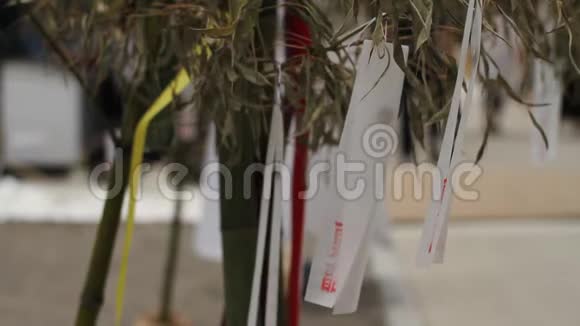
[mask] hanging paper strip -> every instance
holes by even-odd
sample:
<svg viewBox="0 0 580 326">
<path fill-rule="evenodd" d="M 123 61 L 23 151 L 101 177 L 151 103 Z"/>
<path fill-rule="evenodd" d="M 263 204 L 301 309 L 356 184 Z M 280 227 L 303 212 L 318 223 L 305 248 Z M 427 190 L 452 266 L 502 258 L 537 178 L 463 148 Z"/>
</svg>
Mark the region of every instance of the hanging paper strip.
<svg viewBox="0 0 580 326">
<path fill-rule="evenodd" d="M 377 173 L 377 167 L 383 170 L 385 157 L 396 150 L 397 137 L 392 128 L 385 123 L 390 111 L 399 109 L 404 81 L 404 73 L 393 60 L 393 44 L 381 43 L 375 49 L 372 41 L 368 40 L 363 43 L 362 51 L 357 66 L 357 73 L 350 105 L 340 142 L 338 152 L 331 165 L 330 178 L 337 178 L 329 183 L 336 186 L 327 196 L 331 198 L 327 206 L 326 214 L 319 228 L 318 241 L 308 282 L 306 300 L 332 309 L 335 314 L 351 313 L 356 311 L 368 258 L 368 247 L 373 234 L 375 219 L 385 219 L 386 215 L 383 197 L 376 191 L 378 182 L 383 186 L 384 180 L 382 172 Z M 357 169 L 356 173 L 347 173 L 343 170 L 345 163 L 362 164 L 363 169 Z M 361 191 L 353 194 L 352 189 L 358 184 L 362 185 Z M 403 47 L 404 56 L 407 57 L 408 48 Z M 375 148 L 379 143 L 383 145 L 381 149 Z"/>
<path fill-rule="evenodd" d="M 204 163 L 204 174 L 208 175 L 206 179 L 200 184 L 201 204 L 201 220 L 199 224 L 195 229 L 195 236 L 192 238 L 194 251 L 201 257 L 213 262 L 221 262 L 223 257 L 222 238 L 220 230 L 220 217 L 221 212 L 219 196 L 219 174 L 218 159 L 216 145 L 216 127 L 212 124 L 209 128 L 207 136 Z"/>
<path fill-rule="evenodd" d="M 259 319 L 259 308 L 262 277 L 266 247 L 268 251 L 268 272 L 266 306 L 266 315 L 267 325 L 276 325 L 278 305 L 278 296 L 280 252 L 281 212 L 281 191 L 282 187 L 280 174 L 274 165 L 283 163 L 283 121 L 280 106 L 276 105 L 273 111 L 270 126 L 270 133 L 265 164 L 262 197 L 260 206 L 258 236 L 250 305 L 247 326 L 256 326 Z M 268 225 L 270 225 L 270 245 L 265 245 L 268 232 Z M 270 217 L 270 204 L 274 205 L 272 206 Z M 271 195 L 273 191 L 274 196 L 272 201 Z"/>
<path fill-rule="evenodd" d="M 443 263 L 447 234 L 448 217 L 452 195 L 451 184 L 453 169 L 462 159 L 461 152 L 465 135 L 465 129 L 471 109 L 475 83 L 479 63 L 481 43 L 482 17 L 481 0 L 470 0 L 468 7 L 460 55 L 457 78 L 447 121 L 443 140 L 437 166 L 441 176 L 440 193 L 434 194 L 424 225 L 419 250 L 417 256 L 417 265 L 422 266 L 427 266 L 433 263 Z M 467 93 L 459 115 L 462 94 L 463 84 L 467 80 Z M 467 76 L 466 69 L 468 61 L 468 52 L 471 56 L 473 64 Z"/>
<path fill-rule="evenodd" d="M 260 306 L 265 255 L 268 248 L 268 263 L 264 312 L 264 325 L 277 325 L 280 276 L 280 262 L 282 219 L 282 178 L 280 166 L 284 163 L 284 133 L 283 116 L 281 111 L 283 91 L 281 66 L 285 59 L 284 34 L 284 23 L 285 9 L 282 5 L 283 0 L 277 0 L 277 24 L 275 46 L 275 59 L 277 63 L 278 77 L 275 89 L 274 102 L 269 131 L 269 138 L 267 148 L 261 201 L 260 206 L 257 244 L 251 295 L 248 313 L 247 326 L 258 326 L 261 311 Z M 266 244 L 268 233 L 270 241 Z"/>
</svg>

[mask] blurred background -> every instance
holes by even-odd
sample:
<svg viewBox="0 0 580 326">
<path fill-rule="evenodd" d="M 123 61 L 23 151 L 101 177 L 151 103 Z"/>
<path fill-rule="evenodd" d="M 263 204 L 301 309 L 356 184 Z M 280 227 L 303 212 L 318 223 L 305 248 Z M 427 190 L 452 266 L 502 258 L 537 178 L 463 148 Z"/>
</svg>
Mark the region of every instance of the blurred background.
<svg viewBox="0 0 580 326">
<path fill-rule="evenodd" d="M 403 198 L 388 197 L 385 203 L 391 223 L 388 229 L 380 230 L 372 246 L 370 263 L 358 313 L 346 316 L 331 316 L 329 311 L 304 303 L 303 325 L 473 326 L 502 325 L 511 326 L 578 325 L 580 318 L 577 306 L 580 299 L 580 195 L 580 103 L 579 80 L 563 85 L 555 79 L 544 79 L 542 89 L 528 88 L 524 96 L 528 99 L 544 99 L 556 104 L 548 114 L 538 111 L 551 143 L 547 150 L 529 118 L 527 108 L 511 99 L 501 91 L 478 85 L 475 111 L 469 123 L 465 157 L 475 157 L 485 132 L 489 133 L 487 148 L 481 162 L 483 173 L 473 186 L 480 196 L 474 201 L 455 200 L 445 263 L 423 271 L 415 266 L 415 255 L 429 198 L 430 181 L 427 177 L 420 184 L 425 193 L 417 199 L 412 177 L 403 178 Z M 115 110 L 118 101 L 114 81 L 104 82 L 96 98 L 111 112 L 98 113 L 74 77 L 50 53 L 41 35 L 29 20 L 21 20 L 7 26 L 0 35 L 0 246 L 0 325 L 66 325 L 72 323 L 103 203 L 104 187 L 100 171 L 113 157 L 114 145 L 107 133 L 105 120 L 120 119 Z M 199 188 L 187 186 L 193 197 L 183 203 L 182 217 L 183 225 L 174 300 L 175 310 L 198 326 L 220 325 L 223 309 L 223 297 L 217 217 L 219 213 L 218 204 L 201 196 Z M 129 271 L 126 315 L 134 321 L 155 312 L 162 286 L 162 274 L 174 205 L 160 190 L 162 163 L 154 151 L 145 155 L 152 168 L 145 175 Z M 514 86 L 524 83 L 524 64 L 517 46 L 491 43 L 487 45 Z M 412 148 L 413 139 L 405 138 L 405 125 L 397 126 L 401 135 L 400 153 L 388 161 L 387 186 L 394 183 L 392 172 L 404 162 L 427 162 L 431 148 Z M 116 252 L 100 324 L 112 324 L 115 287 L 120 255 Z M 208 149 L 202 157 L 198 153 L 193 159 L 201 162 L 215 159 L 215 153 Z M 432 148 L 436 148 L 439 135 L 433 134 Z M 306 243 L 310 249 L 315 239 L 310 235 Z M 490 110 L 493 114 L 492 126 L 488 127 Z"/>
</svg>

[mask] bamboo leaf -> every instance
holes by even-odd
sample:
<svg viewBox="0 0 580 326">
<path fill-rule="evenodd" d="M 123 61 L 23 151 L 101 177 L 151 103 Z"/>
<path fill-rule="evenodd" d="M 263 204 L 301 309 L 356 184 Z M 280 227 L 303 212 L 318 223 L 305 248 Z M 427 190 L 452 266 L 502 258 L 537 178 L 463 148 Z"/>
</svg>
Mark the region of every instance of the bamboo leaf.
<svg viewBox="0 0 580 326">
<path fill-rule="evenodd" d="M 545 145 L 545 146 L 547 150 L 549 148 L 549 144 L 548 139 L 544 130 L 542 126 L 539 124 L 534 115 L 530 109 L 528 109 L 528 114 L 530 118 L 533 125 L 539 133 L 540 133 Z"/>
<path fill-rule="evenodd" d="M 258 71 L 252 68 L 247 67 L 241 64 L 236 64 L 236 68 L 240 74 L 242 78 L 243 78 L 251 83 L 256 85 L 261 86 L 271 85 L 270 81 L 261 73 Z"/>
<path fill-rule="evenodd" d="M 433 4 L 432 0 L 408 0 L 415 13 L 417 20 L 414 27 L 418 32 L 417 38 L 415 42 L 415 51 L 422 47 L 430 38 L 431 34 L 431 30 L 433 17 Z"/>
</svg>

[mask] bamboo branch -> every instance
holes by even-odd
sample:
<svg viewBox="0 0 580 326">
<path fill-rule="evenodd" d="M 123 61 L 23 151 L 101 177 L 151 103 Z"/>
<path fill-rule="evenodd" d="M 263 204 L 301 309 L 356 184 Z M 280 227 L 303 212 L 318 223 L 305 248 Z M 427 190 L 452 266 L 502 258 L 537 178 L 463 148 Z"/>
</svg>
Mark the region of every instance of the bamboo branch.
<svg viewBox="0 0 580 326">
<path fill-rule="evenodd" d="M 64 65 L 67 70 L 72 73 L 75 78 L 92 104 L 97 108 L 101 106 L 96 99 L 94 91 L 91 90 L 82 74 L 66 50 L 51 34 L 36 15 L 32 9 L 28 16 L 35 27 L 39 32 L 52 50 L 57 55 Z M 107 131 L 109 134 L 115 145 L 119 145 L 119 141 L 114 130 L 113 125 L 109 118 L 102 114 L 100 115 L 105 119 L 107 127 Z"/>
<path fill-rule="evenodd" d="M 176 274 L 179 257 L 179 249 L 182 225 L 181 214 L 182 216 L 183 201 L 182 197 L 175 200 L 174 213 L 169 234 L 169 238 L 167 250 L 167 259 L 164 268 L 162 283 L 160 308 L 159 315 L 159 320 L 163 325 L 168 324 L 172 321 L 171 314 L 172 301 L 175 285 Z M 180 196 L 183 186 L 183 181 L 181 181 L 177 187 L 178 196 Z"/>
</svg>

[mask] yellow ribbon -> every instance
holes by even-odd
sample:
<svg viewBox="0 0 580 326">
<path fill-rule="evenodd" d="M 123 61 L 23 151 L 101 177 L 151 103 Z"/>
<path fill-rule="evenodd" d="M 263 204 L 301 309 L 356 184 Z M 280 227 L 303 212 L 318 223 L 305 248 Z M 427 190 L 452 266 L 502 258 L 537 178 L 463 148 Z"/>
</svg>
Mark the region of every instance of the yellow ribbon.
<svg viewBox="0 0 580 326">
<path fill-rule="evenodd" d="M 122 254 L 119 276 L 116 294 L 116 326 L 121 326 L 122 322 L 126 282 L 128 266 L 128 260 L 130 252 L 134 227 L 136 199 L 137 198 L 141 171 L 141 166 L 148 128 L 152 120 L 172 102 L 176 95 L 180 94 L 190 83 L 190 79 L 186 70 L 182 69 L 177 75 L 175 79 L 168 85 L 140 120 L 135 131 L 131 159 L 129 179 L 129 204 L 126 225 L 126 232 Z"/>
</svg>

